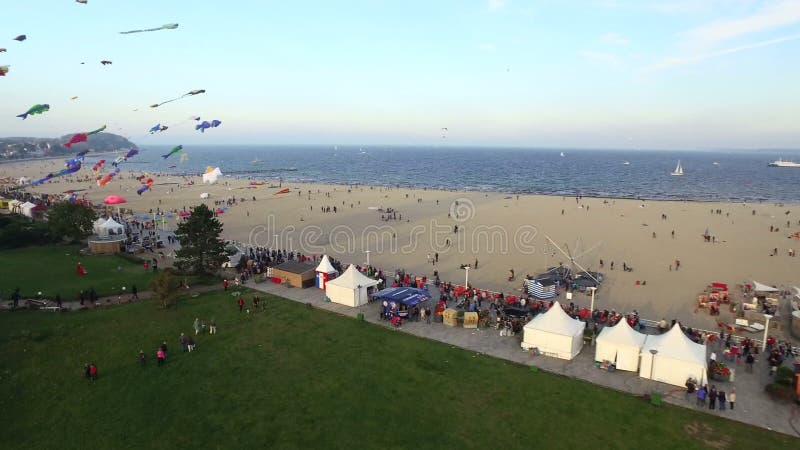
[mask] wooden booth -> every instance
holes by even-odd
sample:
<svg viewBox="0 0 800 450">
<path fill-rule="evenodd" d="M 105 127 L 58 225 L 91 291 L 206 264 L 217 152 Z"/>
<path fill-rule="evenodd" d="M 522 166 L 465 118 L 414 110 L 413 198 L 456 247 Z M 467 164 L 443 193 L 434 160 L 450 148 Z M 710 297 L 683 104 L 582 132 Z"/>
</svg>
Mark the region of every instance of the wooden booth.
<svg viewBox="0 0 800 450">
<path fill-rule="evenodd" d="M 272 273 L 273 279 L 280 279 L 282 283 L 286 283 L 290 286 L 304 288 L 314 286 L 315 282 L 315 267 L 310 265 L 296 261 L 287 261 L 273 268 Z"/>
</svg>

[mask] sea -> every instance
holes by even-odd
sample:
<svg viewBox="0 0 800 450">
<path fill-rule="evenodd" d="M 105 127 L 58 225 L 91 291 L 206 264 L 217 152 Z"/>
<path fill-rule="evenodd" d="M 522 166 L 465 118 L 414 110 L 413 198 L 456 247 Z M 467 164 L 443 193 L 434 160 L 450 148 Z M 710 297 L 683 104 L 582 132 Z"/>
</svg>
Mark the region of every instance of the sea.
<svg viewBox="0 0 800 450">
<path fill-rule="evenodd" d="M 168 146 L 150 146 L 140 149 L 140 154 L 124 164 L 130 169 L 175 174 L 200 174 L 209 166 L 219 167 L 224 175 L 265 181 L 308 182 L 350 185 L 357 184 L 546 195 L 705 201 L 800 203 L 800 168 L 771 168 L 768 163 L 778 159 L 800 161 L 800 150 L 768 151 L 647 151 L 621 150 L 465 147 L 296 145 L 292 146 L 201 146 L 185 145 L 184 152 L 187 156 L 185 162 L 176 154 L 165 160 L 160 156 L 170 151 Z M 670 175 L 680 160 L 684 170 L 684 176 Z"/>
</svg>

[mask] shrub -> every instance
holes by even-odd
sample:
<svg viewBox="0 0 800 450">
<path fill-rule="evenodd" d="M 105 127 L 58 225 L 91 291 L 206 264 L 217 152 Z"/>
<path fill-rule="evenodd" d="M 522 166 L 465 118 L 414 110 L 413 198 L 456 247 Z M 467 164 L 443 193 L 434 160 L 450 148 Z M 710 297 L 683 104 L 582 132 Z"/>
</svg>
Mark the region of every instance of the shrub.
<svg viewBox="0 0 800 450">
<path fill-rule="evenodd" d="M 778 383 L 771 383 L 765 386 L 765 390 L 770 397 L 774 400 L 781 401 L 790 401 L 794 400 L 796 395 L 792 389 L 791 385 L 787 385 Z"/>
<path fill-rule="evenodd" d="M 788 367 L 784 366 L 780 366 L 777 370 L 775 377 L 775 383 L 785 385 L 792 386 L 795 376 L 794 375 L 794 371 Z"/>
</svg>

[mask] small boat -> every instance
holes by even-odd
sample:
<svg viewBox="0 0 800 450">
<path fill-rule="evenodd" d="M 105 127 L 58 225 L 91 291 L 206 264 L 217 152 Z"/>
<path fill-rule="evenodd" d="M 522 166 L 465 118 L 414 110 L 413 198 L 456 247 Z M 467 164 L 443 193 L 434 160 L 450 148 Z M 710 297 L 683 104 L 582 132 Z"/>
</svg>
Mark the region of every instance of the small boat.
<svg viewBox="0 0 800 450">
<path fill-rule="evenodd" d="M 675 169 L 671 174 L 673 176 L 683 176 L 684 174 L 683 168 L 681 164 L 680 160 L 679 160 Z"/>
<path fill-rule="evenodd" d="M 715 161 L 716 162 L 711 163 L 715 166 L 719 166 L 720 164 L 720 163 Z"/>
<path fill-rule="evenodd" d="M 565 156 L 564 152 L 560 152 L 560 157 L 565 157 Z"/>
<path fill-rule="evenodd" d="M 775 167 L 792 168 L 796 168 L 800 167 L 800 163 L 798 163 L 790 161 L 784 161 L 781 159 L 778 160 L 768 164 L 769 167 Z"/>
<path fill-rule="evenodd" d="M 623 165 L 628 166 L 630 165 L 630 162 L 629 161 L 625 161 L 624 160 Z"/>
<path fill-rule="evenodd" d="M 251 160 L 251 164 L 257 165 L 262 163 L 262 161 L 257 158 L 255 158 L 252 162 Z"/>
</svg>

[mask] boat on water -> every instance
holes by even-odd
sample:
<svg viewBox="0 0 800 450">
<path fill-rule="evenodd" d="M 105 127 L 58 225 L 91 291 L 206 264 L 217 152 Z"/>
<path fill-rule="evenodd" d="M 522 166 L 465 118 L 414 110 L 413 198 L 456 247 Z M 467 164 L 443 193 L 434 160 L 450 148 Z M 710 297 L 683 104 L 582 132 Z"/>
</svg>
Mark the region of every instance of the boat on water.
<svg viewBox="0 0 800 450">
<path fill-rule="evenodd" d="M 715 166 L 719 166 L 720 164 L 720 163 L 715 161 L 716 162 L 711 163 Z"/>
<path fill-rule="evenodd" d="M 679 160 L 675 169 L 671 174 L 673 176 L 683 176 L 684 174 L 683 168 L 681 164 L 680 160 Z"/>
<path fill-rule="evenodd" d="M 256 158 L 252 161 L 251 160 L 251 164 L 257 165 L 262 163 L 262 161 L 260 159 Z"/>
<path fill-rule="evenodd" d="M 624 160 L 623 165 L 628 166 L 630 165 L 630 162 L 629 161 L 625 161 Z"/>
<path fill-rule="evenodd" d="M 564 152 L 560 152 L 560 157 L 565 157 L 565 156 Z"/>
<path fill-rule="evenodd" d="M 789 161 L 784 161 L 781 159 L 778 160 L 768 164 L 769 167 L 774 167 L 795 168 L 800 168 L 800 163 Z"/>
</svg>

